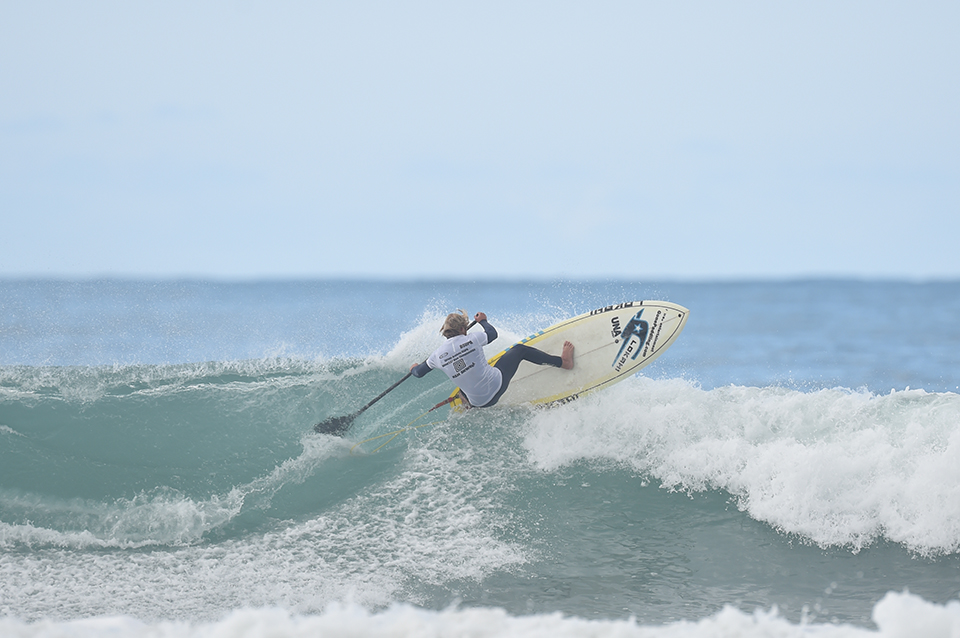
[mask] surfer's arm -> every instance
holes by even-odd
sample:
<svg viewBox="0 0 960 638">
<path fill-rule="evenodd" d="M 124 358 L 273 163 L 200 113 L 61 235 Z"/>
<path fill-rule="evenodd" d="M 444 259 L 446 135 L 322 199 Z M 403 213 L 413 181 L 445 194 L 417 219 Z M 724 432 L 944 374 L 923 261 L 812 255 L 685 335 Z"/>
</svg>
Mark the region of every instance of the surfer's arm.
<svg viewBox="0 0 960 638">
<path fill-rule="evenodd" d="M 495 328 L 486 321 L 486 319 L 483 319 L 478 322 L 484 330 L 487 336 L 487 343 L 491 342 L 497 338 L 498 334 Z"/>
<path fill-rule="evenodd" d="M 413 365 L 410 371 L 414 377 L 421 378 L 433 369 L 425 361 L 421 363 Z"/>
</svg>

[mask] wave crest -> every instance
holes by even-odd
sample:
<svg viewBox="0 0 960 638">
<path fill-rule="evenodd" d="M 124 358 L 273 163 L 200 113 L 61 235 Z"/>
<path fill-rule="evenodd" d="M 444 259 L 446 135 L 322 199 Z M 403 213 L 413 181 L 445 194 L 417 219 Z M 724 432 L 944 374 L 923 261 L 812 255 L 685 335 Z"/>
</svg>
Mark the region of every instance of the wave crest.
<svg viewBox="0 0 960 638">
<path fill-rule="evenodd" d="M 856 552 L 881 538 L 897 542 L 925 556 L 960 552 L 960 395 L 909 390 L 882 395 L 835 389 L 807 393 L 775 387 L 760 388 L 735 386 L 704 390 L 682 380 L 660 381 L 639 378 L 601 396 L 591 397 L 556 411 L 538 413 L 531 419 L 524 443 L 534 464 L 547 471 L 581 460 L 606 460 L 624 463 L 659 481 L 664 488 L 689 491 L 724 490 L 730 493 L 739 508 L 779 530 L 800 536 L 822 546 L 847 546 Z"/>
</svg>

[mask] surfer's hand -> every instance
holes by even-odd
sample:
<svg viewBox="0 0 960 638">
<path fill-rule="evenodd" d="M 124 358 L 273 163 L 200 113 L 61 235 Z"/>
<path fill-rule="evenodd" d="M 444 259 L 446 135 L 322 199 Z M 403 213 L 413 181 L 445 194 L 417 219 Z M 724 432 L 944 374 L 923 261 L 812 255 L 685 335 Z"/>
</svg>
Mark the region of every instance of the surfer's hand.
<svg viewBox="0 0 960 638">
<path fill-rule="evenodd" d="M 479 312 L 475 315 L 475 319 L 478 323 L 487 319 L 487 317 L 484 312 Z"/>
</svg>

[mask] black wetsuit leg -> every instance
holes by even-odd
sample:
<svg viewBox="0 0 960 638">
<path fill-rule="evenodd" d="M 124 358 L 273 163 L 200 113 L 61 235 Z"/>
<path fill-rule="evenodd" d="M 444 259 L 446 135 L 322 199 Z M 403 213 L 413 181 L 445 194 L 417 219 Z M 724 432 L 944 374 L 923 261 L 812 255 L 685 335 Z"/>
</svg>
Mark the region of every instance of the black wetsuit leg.
<svg viewBox="0 0 960 638">
<path fill-rule="evenodd" d="M 532 347 L 517 343 L 508 350 L 497 360 L 495 367 L 501 371 L 502 378 L 501 387 L 492 399 L 481 407 L 489 407 L 496 404 L 508 387 L 519 366 L 521 361 L 527 361 L 539 365 L 550 365 L 556 367 L 562 367 L 562 360 L 561 356 L 550 355 Z"/>
</svg>

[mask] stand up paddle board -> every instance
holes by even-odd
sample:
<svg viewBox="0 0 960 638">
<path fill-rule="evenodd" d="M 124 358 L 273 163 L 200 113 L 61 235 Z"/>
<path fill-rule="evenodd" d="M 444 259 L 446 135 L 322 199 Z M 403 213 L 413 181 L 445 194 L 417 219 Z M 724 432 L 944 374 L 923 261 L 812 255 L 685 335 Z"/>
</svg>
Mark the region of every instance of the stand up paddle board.
<svg viewBox="0 0 960 638">
<path fill-rule="evenodd" d="M 586 394 L 614 384 L 634 374 L 660 356 L 679 336 L 687 321 L 689 310 L 679 305 L 662 301 L 635 301 L 606 306 L 555 324 L 519 342 L 539 349 L 549 354 L 560 355 L 565 340 L 574 343 L 574 369 L 569 371 L 549 366 L 539 366 L 526 361 L 521 363 L 507 390 L 497 405 L 538 404 L 546 405 L 566 403 Z M 464 408 L 458 397 L 459 387 L 451 395 L 453 409 Z M 491 366 L 510 348 L 489 359 Z"/>
</svg>

